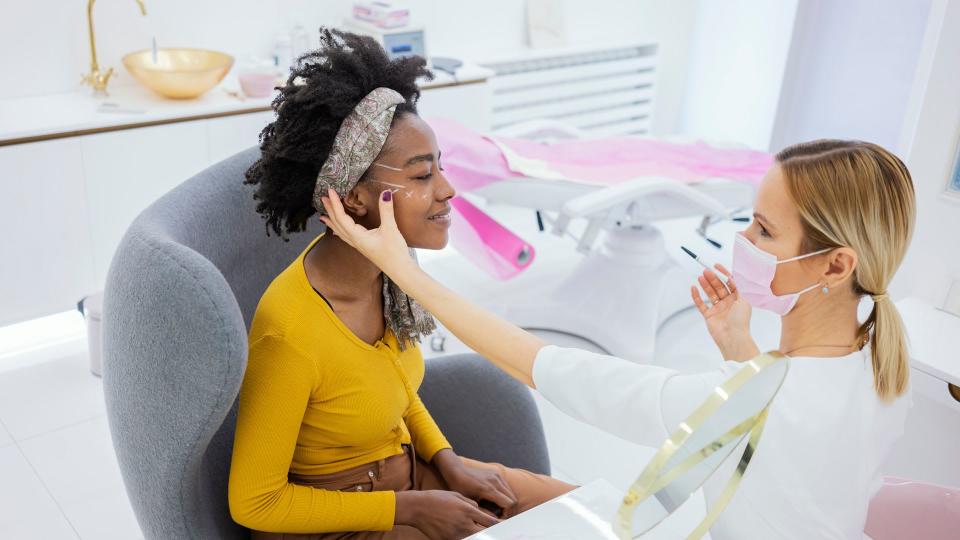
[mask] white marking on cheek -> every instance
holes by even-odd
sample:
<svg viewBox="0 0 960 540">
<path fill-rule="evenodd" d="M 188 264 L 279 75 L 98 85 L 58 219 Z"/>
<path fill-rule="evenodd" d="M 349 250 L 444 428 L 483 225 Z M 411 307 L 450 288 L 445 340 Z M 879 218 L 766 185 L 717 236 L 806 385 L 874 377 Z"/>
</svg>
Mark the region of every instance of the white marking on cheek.
<svg viewBox="0 0 960 540">
<path fill-rule="evenodd" d="M 421 200 L 427 200 L 429 198 L 427 194 L 422 194 L 421 196 Z"/>
<path fill-rule="evenodd" d="M 404 189 L 404 186 L 378 180 L 374 180 L 375 182 L 388 186 L 396 188 Z"/>
<path fill-rule="evenodd" d="M 403 186 L 391 183 L 378 180 L 373 180 L 373 182 L 379 183 L 386 186 L 391 186 L 387 191 L 389 191 L 393 194 L 406 190 Z"/>
<path fill-rule="evenodd" d="M 409 191 L 408 190 L 405 194 L 406 198 L 411 198 L 413 194 Z"/>
</svg>

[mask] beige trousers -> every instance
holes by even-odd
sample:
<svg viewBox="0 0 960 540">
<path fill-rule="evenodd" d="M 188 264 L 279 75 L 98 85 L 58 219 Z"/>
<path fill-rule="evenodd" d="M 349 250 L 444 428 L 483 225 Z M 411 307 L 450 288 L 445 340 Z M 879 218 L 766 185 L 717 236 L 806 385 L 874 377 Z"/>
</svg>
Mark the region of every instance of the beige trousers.
<svg viewBox="0 0 960 540">
<path fill-rule="evenodd" d="M 411 446 L 405 445 L 405 453 L 373 463 L 328 475 L 299 475 L 291 473 L 288 477 L 292 483 L 328 490 L 347 491 L 368 491 L 445 490 L 449 489 L 439 472 L 435 467 L 416 456 Z M 508 468 L 498 464 L 491 464 L 463 458 L 466 466 L 499 470 L 519 501 L 517 507 L 500 519 L 506 519 L 568 492 L 575 487 L 550 477 L 533 473 L 525 470 Z M 305 534 L 299 533 L 268 533 L 253 530 L 251 540 L 429 540 L 420 530 L 409 526 L 396 526 L 391 530 Z"/>
</svg>

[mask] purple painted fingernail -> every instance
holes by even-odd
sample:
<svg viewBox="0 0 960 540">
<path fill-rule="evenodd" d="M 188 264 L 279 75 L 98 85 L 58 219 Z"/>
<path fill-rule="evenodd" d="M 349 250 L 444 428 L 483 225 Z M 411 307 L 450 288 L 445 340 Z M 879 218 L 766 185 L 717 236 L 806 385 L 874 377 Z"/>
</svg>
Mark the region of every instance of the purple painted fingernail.
<svg viewBox="0 0 960 540">
<path fill-rule="evenodd" d="M 382 200 L 385 202 L 390 202 L 392 199 L 392 192 L 388 190 L 387 190 L 382 193 Z"/>
</svg>

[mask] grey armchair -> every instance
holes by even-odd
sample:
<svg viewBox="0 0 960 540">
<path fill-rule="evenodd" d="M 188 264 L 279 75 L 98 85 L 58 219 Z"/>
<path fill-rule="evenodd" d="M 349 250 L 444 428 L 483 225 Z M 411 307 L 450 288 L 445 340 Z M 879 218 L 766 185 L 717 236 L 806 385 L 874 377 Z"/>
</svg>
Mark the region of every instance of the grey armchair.
<svg viewBox="0 0 960 540">
<path fill-rule="evenodd" d="M 127 231 L 113 259 L 105 288 L 103 328 L 103 381 L 110 429 L 125 486 L 145 539 L 246 538 L 249 533 L 231 520 L 227 502 L 227 485 L 238 394 L 247 361 L 247 331 L 260 297 L 272 279 L 320 232 L 318 227 L 294 236 L 289 243 L 275 236 L 266 237 L 262 219 L 255 212 L 251 186 L 243 185 L 243 173 L 260 154 L 255 147 L 210 167 L 163 196 L 138 216 Z M 421 396 L 457 451 L 463 455 L 549 474 L 549 462 L 539 416 L 527 389 L 475 355 L 463 355 L 429 360 Z"/>
</svg>

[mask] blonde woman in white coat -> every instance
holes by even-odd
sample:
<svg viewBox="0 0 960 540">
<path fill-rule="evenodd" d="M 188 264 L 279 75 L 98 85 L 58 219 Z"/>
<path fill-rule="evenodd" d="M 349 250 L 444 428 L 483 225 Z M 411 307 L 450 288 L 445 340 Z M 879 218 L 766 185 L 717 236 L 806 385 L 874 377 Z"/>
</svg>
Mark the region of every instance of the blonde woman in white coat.
<svg viewBox="0 0 960 540">
<path fill-rule="evenodd" d="M 865 142 L 824 140 L 792 146 L 780 152 L 758 190 L 753 223 L 736 238 L 732 273 L 718 265 L 717 270 L 729 277 L 730 293 L 710 269 L 698 279 L 706 300 L 694 286 L 690 292 L 726 362 L 718 370 L 686 375 L 662 367 L 636 364 L 612 357 L 551 345 L 454 294 L 414 265 L 393 217 L 394 205 L 386 191 L 380 205 L 381 227 L 370 230 L 356 224 L 335 197 L 325 201 L 331 216 L 322 218 L 339 236 L 362 252 L 467 345 L 517 379 L 541 392 L 547 399 L 572 416 L 639 444 L 657 446 L 714 388 L 759 352 L 749 332 L 751 306 L 775 311 L 783 316 L 779 350 L 792 359 L 788 376 L 771 407 L 762 443 L 735 497 L 710 532 L 715 539 L 830 538 L 862 538 L 869 500 L 881 483 L 879 468 L 894 441 L 902 434 L 909 398 L 908 359 L 901 319 L 886 290 L 908 247 L 915 214 L 913 183 L 903 162 L 881 147 Z M 859 322 L 856 308 L 864 295 L 875 302 L 868 320 Z"/>
</svg>

